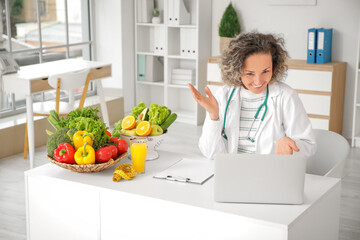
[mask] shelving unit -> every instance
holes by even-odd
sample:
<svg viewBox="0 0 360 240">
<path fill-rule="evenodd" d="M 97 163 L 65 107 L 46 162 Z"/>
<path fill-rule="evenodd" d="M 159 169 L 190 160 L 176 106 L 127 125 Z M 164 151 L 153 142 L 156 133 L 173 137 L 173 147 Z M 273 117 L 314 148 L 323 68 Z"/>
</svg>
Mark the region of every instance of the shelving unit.
<svg viewBox="0 0 360 240">
<path fill-rule="evenodd" d="M 172 80 L 172 73 L 173 69 L 181 69 L 192 70 L 194 73 L 191 83 L 204 94 L 204 88 L 206 85 L 206 75 L 207 59 L 210 55 L 211 49 L 211 1 L 205 0 L 159 0 L 155 1 L 155 5 L 160 11 L 161 23 L 157 24 L 149 23 L 143 23 L 136 21 L 140 18 L 136 15 L 142 11 L 137 9 L 139 1 L 145 0 L 135 0 L 135 51 L 136 59 L 135 63 L 136 87 L 136 102 L 142 101 L 148 106 L 153 103 L 166 106 L 179 115 L 177 121 L 187 123 L 198 125 L 203 123 L 205 116 L 205 112 L 202 107 L 197 104 L 193 98 L 186 84 L 175 84 Z M 170 22 L 171 14 L 170 12 L 172 4 L 183 4 L 190 15 L 190 19 L 188 23 L 180 25 L 174 25 Z M 184 50 L 184 44 L 186 36 L 190 36 L 187 43 L 189 47 L 186 53 Z M 158 63 L 161 62 L 161 68 Z M 143 66 L 144 61 L 146 66 Z"/>
<path fill-rule="evenodd" d="M 357 52 L 356 71 L 355 75 L 354 92 L 354 97 L 353 114 L 352 135 L 352 141 L 351 143 L 352 147 L 360 147 L 360 98 L 359 94 L 360 94 L 359 90 L 360 74 L 360 22 L 359 24 L 358 37 Z"/>
</svg>

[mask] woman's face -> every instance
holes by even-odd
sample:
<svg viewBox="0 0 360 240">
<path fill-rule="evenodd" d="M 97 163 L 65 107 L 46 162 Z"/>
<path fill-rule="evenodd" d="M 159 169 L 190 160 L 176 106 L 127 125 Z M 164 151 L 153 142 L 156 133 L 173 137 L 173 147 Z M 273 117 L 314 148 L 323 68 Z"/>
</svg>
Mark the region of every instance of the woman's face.
<svg viewBox="0 0 360 240">
<path fill-rule="evenodd" d="M 272 77 L 272 57 L 270 53 L 257 53 L 247 57 L 244 64 L 243 73 L 241 77 L 242 82 L 245 88 L 249 90 L 253 93 L 258 94 L 262 92 L 270 81 Z"/>
</svg>

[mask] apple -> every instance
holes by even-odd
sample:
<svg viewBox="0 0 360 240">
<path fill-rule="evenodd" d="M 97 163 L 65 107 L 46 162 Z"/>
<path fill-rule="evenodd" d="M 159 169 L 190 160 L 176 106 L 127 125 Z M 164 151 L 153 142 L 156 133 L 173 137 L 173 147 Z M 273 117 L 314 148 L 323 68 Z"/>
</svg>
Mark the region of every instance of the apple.
<svg viewBox="0 0 360 240">
<path fill-rule="evenodd" d="M 152 130 L 150 134 L 150 136 L 155 136 L 163 134 L 163 131 L 161 127 L 157 125 L 152 125 Z"/>
<path fill-rule="evenodd" d="M 137 136 L 135 127 L 134 129 L 128 130 L 123 130 L 123 128 L 120 132 L 123 134 L 130 136 Z"/>
</svg>

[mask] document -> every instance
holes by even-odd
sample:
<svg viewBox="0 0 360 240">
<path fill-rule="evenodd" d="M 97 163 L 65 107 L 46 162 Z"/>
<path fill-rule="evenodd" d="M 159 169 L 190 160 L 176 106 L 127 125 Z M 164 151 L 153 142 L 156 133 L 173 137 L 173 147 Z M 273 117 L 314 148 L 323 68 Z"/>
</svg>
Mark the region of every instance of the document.
<svg viewBox="0 0 360 240">
<path fill-rule="evenodd" d="M 189 183 L 202 184 L 209 179 L 214 175 L 214 162 L 210 160 L 201 159 L 195 159 L 183 158 L 163 171 L 153 176 L 155 178 L 174 181 L 185 182 Z"/>
</svg>

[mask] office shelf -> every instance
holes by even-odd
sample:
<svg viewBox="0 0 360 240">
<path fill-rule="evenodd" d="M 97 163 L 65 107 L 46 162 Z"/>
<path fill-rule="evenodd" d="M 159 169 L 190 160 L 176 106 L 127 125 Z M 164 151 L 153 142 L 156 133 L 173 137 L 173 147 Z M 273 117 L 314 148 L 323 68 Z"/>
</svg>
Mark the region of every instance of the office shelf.
<svg viewBox="0 0 360 240">
<path fill-rule="evenodd" d="M 177 121 L 187 123 L 198 125 L 203 123 L 205 116 L 205 111 L 193 98 L 187 84 L 188 80 L 205 95 L 204 90 L 206 83 L 207 56 L 210 56 L 211 48 L 211 32 L 207 30 L 211 28 L 211 4 L 206 0 L 181 0 L 177 1 L 169 0 L 155 0 L 155 5 L 160 11 L 162 21 L 158 24 L 137 22 L 138 17 L 137 14 L 144 12 L 136 8 L 138 5 L 138 0 L 135 1 L 135 56 L 136 54 L 135 70 L 137 78 L 135 82 L 136 94 L 136 102 L 142 101 L 148 106 L 153 103 L 167 106 L 174 112 L 178 114 Z M 187 11 L 190 15 L 189 21 L 183 24 L 174 25 L 170 22 L 172 5 L 179 4 L 184 5 Z M 189 75 L 174 74 L 174 69 L 191 70 L 193 74 L 189 78 Z M 181 13 L 178 18 L 180 23 L 183 19 Z"/>
</svg>

